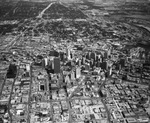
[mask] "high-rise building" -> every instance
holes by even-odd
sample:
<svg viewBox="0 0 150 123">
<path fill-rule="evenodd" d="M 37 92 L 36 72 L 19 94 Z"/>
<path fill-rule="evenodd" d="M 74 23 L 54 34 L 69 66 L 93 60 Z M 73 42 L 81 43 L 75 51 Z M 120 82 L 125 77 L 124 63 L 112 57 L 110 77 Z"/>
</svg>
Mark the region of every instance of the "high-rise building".
<svg viewBox="0 0 150 123">
<path fill-rule="evenodd" d="M 54 73 L 60 73 L 60 58 L 56 57 L 55 59 L 54 57 Z"/>
<path fill-rule="evenodd" d="M 59 52 L 60 60 L 63 61 L 64 61 L 64 53 L 63 52 Z"/>
<path fill-rule="evenodd" d="M 80 67 L 77 67 L 76 70 L 76 78 L 79 78 L 81 75 L 81 71 Z"/>
<path fill-rule="evenodd" d="M 96 67 L 100 67 L 100 61 L 98 61 L 94 64 L 96 64 Z"/>
<path fill-rule="evenodd" d="M 66 75 L 65 79 L 65 83 L 70 84 L 70 80 L 69 75 Z"/>
<path fill-rule="evenodd" d="M 42 67 L 45 68 L 45 61 L 46 60 L 42 59 Z"/>
<path fill-rule="evenodd" d="M 120 59 L 120 62 L 121 68 L 124 67 L 125 67 L 125 59 Z"/>
<path fill-rule="evenodd" d="M 94 64 L 94 60 L 92 58 L 90 61 L 90 67 L 92 68 Z"/>
<path fill-rule="evenodd" d="M 107 70 L 108 66 L 106 61 L 104 62 L 102 62 L 100 67 L 102 68 L 100 69 Z"/>
<path fill-rule="evenodd" d="M 26 67 L 26 71 L 29 72 L 30 72 L 30 64 L 27 64 Z"/>
<path fill-rule="evenodd" d="M 48 64 L 48 58 L 44 58 L 45 64 L 46 67 Z"/>
<path fill-rule="evenodd" d="M 86 64 L 85 63 L 86 58 L 84 57 L 82 57 L 82 65 Z"/>
<path fill-rule="evenodd" d="M 101 55 L 100 54 L 96 56 L 96 61 L 98 61 L 96 62 L 101 61 Z"/>
<path fill-rule="evenodd" d="M 71 52 L 69 48 L 67 48 L 66 51 L 67 59 L 70 60 L 71 60 Z"/>
<path fill-rule="evenodd" d="M 112 75 L 112 67 L 110 67 L 109 71 L 109 75 Z"/>
<path fill-rule="evenodd" d="M 104 52 L 104 59 L 107 59 L 108 57 L 108 52 L 106 52 L 108 51 Z"/>
<path fill-rule="evenodd" d="M 52 56 L 54 56 L 54 50 L 51 50 L 49 55 Z"/>
<path fill-rule="evenodd" d="M 71 80 L 75 80 L 75 72 L 73 70 L 71 73 Z"/>
<path fill-rule="evenodd" d="M 89 63 L 85 63 L 85 70 L 88 71 L 90 70 L 90 64 Z"/>
<path fill-rule="evenodd" d="M 78 65 L 81 66 L 81 64 L 82 66 L 81 61 L 79 58 Z"/>
<path fill-rule="evenodd" d="M 72 51 L 70 54 L 71 59 L 73 59 L 74 55 L 74 53 Z"/>
<path fill-rule="evenodd" d="M 96 59 L 96 54 L 97 53 L 93 52 L 91 54 L 91 59 L 97 60 Z"/>
<path fill-rule="evenodd" d="M 91 59 L 91 52 L 88 52 L 86 55 L 86 59 Z"/>
</svg>

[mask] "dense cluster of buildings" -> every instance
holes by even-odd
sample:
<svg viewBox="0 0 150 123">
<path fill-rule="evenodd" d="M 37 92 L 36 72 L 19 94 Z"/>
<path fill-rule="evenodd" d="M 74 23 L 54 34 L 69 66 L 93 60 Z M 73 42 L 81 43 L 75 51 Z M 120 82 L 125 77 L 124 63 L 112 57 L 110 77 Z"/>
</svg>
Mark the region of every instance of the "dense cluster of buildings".
<svg viewBox="0 0 150 123">
<path fill-rule="evenodd" d="M 22 122 L 30 122 L 34 123 L 41 122 L 45 123 L 52 122 L 89 122 L 87 121 L 96 122 L 124 122 L 128 123 L 135 122 L 149 122 L 149 116 L 148 112 L 149 108 L 149 88 L 148 84 L 149 76 L 149 65 L 146 60 L 150 59 L 141 48 L 142 56 L 135 54 L 143 59 L 143 62 L 135 60 L 134 56 L 127 57 L 115 49 L 109 44 L 99 42 L 101 49 L 97 48 L 95 46 L 85 47 L 82 51 L 77 49 L 72 46 L 62 51 L 56 50 L 51 50 L 48 56 L 39 56 L 33 61 L 29 58 L 23 59 L 19 61 L 15 60 L 16 53 L 12 54 L 13 61 L 6 62 L 5 58 L 2 63 L 3 67 L 1 70 L 2 82 L 1 101 L 1 114 L 3 121 Z M 135 49 L 140 52 L 140 48 Z M 131 54 L 135 55 L 132 50 Z M 140 70 L 140 71 L 138 65 L 141 65 Z M 57 45 L 53 45 L 56 49 Z"/>
<path fill-rule="evenodd" d="M 127 48 L 126 45 L 130 40 L 130 36 L 126 38 L 125 42 L 120 42 L 125 40 L 120 35 L 119 29 L 128 28 L 121 25 L 115 26 L 113 22 L 107 22 L 88 19 L 77 19 L 73 20 L 67 19 L 55 19 L 49 20 L 46 18 L 38 18 L 34 19 L 26 19 L 23 25 L 18 27 L 15 31 L 15 36 L 10 35 L 10 38 L 5 38 L 5 40 L 0 47 L 4 50 L 1 52 L 0 61 L 0 122 L 10 123 L 150 123 L 150 107 L 149 103 L 150 99 L 150 87 L 149 83 L 150 79 L 150 52 L 140 47 L 135 47 Z M 47 10 L 55 12 L 59 4 L 57 3 L 51 8 Z M 70 10 L 61 5 L 58 15 L 64 13 L 61 9 L 69 11 Z M 130 28 L 134 34 L 139 31 L 135 32 Z M 123 32 L 127 34 L 127 30 Z M 114 27 L 117 30 L 113 30 Z"/>
</svg>

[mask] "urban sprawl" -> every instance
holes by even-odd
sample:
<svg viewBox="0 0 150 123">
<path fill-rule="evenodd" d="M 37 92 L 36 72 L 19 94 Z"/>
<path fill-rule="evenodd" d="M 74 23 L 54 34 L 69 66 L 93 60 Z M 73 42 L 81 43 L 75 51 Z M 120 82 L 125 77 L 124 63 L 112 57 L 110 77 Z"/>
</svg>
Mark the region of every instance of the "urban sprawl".
<svg viewBox="0 0 150 123">
<path fill-rule="evenodd" d="M 0 44 L 0 52 L 1 50 L 0 60 L 0 123 L 150 123 L 150 51 L 138 45 L 137 46 L 138 39 L 143 40 L 150 39 L 150 38 L 136 26 L 121 22 L 116 22 L 107 18 L 102 18 L 102 15 L 109 15 L 106 11 L 101 13 L 96 10 L 86 10 L 88 6 L 84 5 L 78 7 L 74 6 L 68 6 L 60 2 L 53 2 L 48 4 L 44 3 L 36 3 L 39 5 L 33 7 L 39 7 L 39 12 L 31 12 L 32 16 L 39 14 L 33 18 L 31 17 L 20 21 L 16 18 L 23 17 L 26 11 L 26 6 L 30 6 L 35 3 L 22 2 L 18 2 L 15 9 L 4 16 L 6 18 L 11 17 L 15 19 L 11 20 L 4 20 L 0 22 L 1 33 Z M 146 39 L 142 38 L 144 34 Z M 20 9 L 24 6 L 24 9 Z"/>
</svg>

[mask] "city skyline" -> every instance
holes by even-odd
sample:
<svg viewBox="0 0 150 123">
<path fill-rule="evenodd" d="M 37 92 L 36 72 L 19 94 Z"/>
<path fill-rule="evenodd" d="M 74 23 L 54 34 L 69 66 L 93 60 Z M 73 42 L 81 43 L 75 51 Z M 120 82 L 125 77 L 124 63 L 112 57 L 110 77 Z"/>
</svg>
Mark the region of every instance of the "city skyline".
<svg viewBox="0 0 150 123">
<path fill-rule="evenodd" d="M 0 95 L 0 123 L 150 123 L 150 118 L 150 42 L 150 10 L 149 5 L 145 2 L 125 2 L 114 0 L 94 0 L 84 1 L 76 0 L 76 2 L 71 2 L 68 0 L 60 0 L 60 2 L 53 1 L 45 2 L 41 1 L 35 2 L 30 1 L 8 2 L 1 2 L 0 7 Z"/>
</svg>

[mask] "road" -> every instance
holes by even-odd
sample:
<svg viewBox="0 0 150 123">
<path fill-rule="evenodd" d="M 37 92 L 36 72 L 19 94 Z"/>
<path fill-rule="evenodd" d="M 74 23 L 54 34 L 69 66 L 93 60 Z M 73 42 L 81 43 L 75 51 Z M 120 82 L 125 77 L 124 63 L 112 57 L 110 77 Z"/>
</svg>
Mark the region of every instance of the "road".
<svg viewBox="0 0 150 123">
<path fill-rule="evenodd" d="M 9 113 L 11 123 L 12 123 L 13 118 L 12 120 L 12 114 L 10 113 L 11 105 L 11 99 L 13 91 L 14 85 L 19 73 L 18 74 L 19 68 L 17 66 L 17 73 L 12 85 L 9 99 L 8 106 L 8 115 Z"/>
<path fill-rule="evenodd" d="M 108 122 L 110 123 L 111 117 L 110 113 L 104 100 L 105 98 L 104 96 L 101 100 L 105 108 L 106 109 Z M 102 87 L 106 84 L 107 80 L 106 78 L 104 82 L 103 80 L 102 83 L 100 86 L 99 90 L 102 90 Z"/>
<path fill-rule="evenodd" d="M 39 14 L 37 18 L 42 18 L 43 15 L 46 10 L 51 7 L 54 3 L 50 3 L 44 10 L 43 8 L 43 11 Z"/>
</svg>

